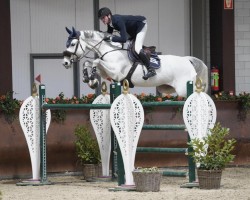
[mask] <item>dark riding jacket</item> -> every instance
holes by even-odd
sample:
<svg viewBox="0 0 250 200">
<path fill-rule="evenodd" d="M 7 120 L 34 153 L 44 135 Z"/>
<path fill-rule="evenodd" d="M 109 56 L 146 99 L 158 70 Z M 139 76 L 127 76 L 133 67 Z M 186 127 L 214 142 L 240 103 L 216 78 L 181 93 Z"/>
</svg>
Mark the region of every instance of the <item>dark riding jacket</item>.
<svg viewBox="0 0 250 200">
<path fill-rule="evenodd" d="M 115 42 L 125 43 L 128 39 L 135 39 L 137 34 L 141 31 L 144 26 L 146 22 L 146 18 L 143 16 L 122 15 L 121 15 L 112 15 L 111 18 L 112 22 L 112 26 L 108 24 L 108 28 L 107 32 L 111 34 L 112 34 L 114 30 L 118 30 L 120 32 L 120 36 L 112 36 L 112 41 Z"/>
</svg>

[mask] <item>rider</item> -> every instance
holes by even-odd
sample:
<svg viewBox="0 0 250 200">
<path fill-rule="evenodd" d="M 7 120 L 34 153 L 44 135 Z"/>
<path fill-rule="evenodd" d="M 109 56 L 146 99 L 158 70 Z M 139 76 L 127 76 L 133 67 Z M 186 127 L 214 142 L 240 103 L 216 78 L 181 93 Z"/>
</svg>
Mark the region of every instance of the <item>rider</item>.
<svg viewBox="0 0 250 200">
<path fill-rule="evenodd" d="M 142 77 L 145 80 L 156 75 L 155 69 L 150 66 L 150 62 L 148 58 L 143 51 L 142 47 L 146 35 L 147 29 L 147 25 L 146 18 L 143 16 L 121 15 L 116 15 L 118 14 L 112 15 L 112 14 L 109 8 L 105 7 L 102 7 L 98 12 L 98 17 L 108 28 L 107 32 L 111 34 L 112 34 L 114 29 L 120 31 L 120 37 L 114 35 L 105 37 L 104 40 L 108 41 L 124 43 L 128 40 L 127 34 L 129 35 L 130 39 L 135 39 L 135 50 L 146 67 L 148 71 L 148 73 Z"/>
</svg>

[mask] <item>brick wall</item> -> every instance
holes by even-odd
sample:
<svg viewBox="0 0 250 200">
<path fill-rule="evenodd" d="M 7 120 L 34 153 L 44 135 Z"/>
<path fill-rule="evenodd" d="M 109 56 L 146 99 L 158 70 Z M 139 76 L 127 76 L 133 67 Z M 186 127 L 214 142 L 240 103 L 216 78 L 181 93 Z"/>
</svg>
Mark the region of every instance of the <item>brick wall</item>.
<svg viewBox="0 0 250 200">
<path fill-rule="evenodd" d="M 235 0 L 235 54 L 235 62 L 236 84 L 236 92 L 237 94 L 241 92 L 250 92 L 250 1 L 248 0 Z"/>
</svg>

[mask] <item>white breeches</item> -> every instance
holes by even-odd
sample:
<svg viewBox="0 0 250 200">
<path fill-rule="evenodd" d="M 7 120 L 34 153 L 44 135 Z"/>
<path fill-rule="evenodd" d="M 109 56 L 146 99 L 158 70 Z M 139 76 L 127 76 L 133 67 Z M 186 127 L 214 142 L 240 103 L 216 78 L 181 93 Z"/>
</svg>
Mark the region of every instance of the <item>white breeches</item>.
<svg viewBox="0 0 250 200">
<path fill-rule="evenodd" d="M 142 49 L 142 48 L 144 41 L 147 31 L 147 22 L 145 22 L 145 24 L 143 28 L 137 35 L 135 41 L 135 50 L 137 54 L 139 54 L 141 49 Z"/>
</svg>

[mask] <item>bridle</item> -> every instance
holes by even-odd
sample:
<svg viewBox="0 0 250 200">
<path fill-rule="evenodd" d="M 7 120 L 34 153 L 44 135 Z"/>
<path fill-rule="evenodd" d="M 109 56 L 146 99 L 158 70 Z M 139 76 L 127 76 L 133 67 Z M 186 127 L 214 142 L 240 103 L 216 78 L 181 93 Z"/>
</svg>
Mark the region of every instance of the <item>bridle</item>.
<svg viewBox="0 0 250 200">
<path fill-rule="evenodd" d="M 84 55 L 85 51 L 83 49 L 82 45 L 81 45 L 79 37 L 70 37 L 72 38 L 68 38 L 72 40 L 75 39 L 77 40 L 76 46 L 74 52 L 71 52 L 67 50 L 63 52 L 63 56 L 69 57 L 69 59 L 72 55 L 78 59 L 72 59 L 74 58 L 70 59 L 70 61 L 71 63 L 76 62 L 80 60 L 84 57 L 85 53 Z M 76 53 L 78 49 L 79 45 L 83 52 L 83 55 L 82 56 L 78 56 Z"/>
<path fill-rule="evenodd" d="M 67 50 L 63 52 L 63 56 L 69 57 L 69 59 L 72 55 L 76 57 L 78 59 L 70 59 L 70 61 L 71 63 L 79 61 L 83 58 L 96 59 L 96 57 L 92 57 L 86 56 L 92 51 L 93 51 L 97 54 L 100 59 L 103 59 L 104 56 L 109 53 L 114 51 L 121 50 L 128 50 L 123 48 L 123 46 L 122 44 L 122 48 L 114 49 L 110 51 L 105 52 L 103 55 L 101 53 L 97 47 L 105 40 L 103 39 L 96 44 L 97 45 L 92 45 L 88 44 L 91 48 L 85 53 L 81 44 L 80 39 L 79 37 L 69 38 L 71 39 L 76 39 L 77 41 L 76 46 L 74 52 L 71 52 Z M 83 52 L 83 54 L 82 56 L 78 56 L 76 53 L 79 45 Z"/>
</svg>

